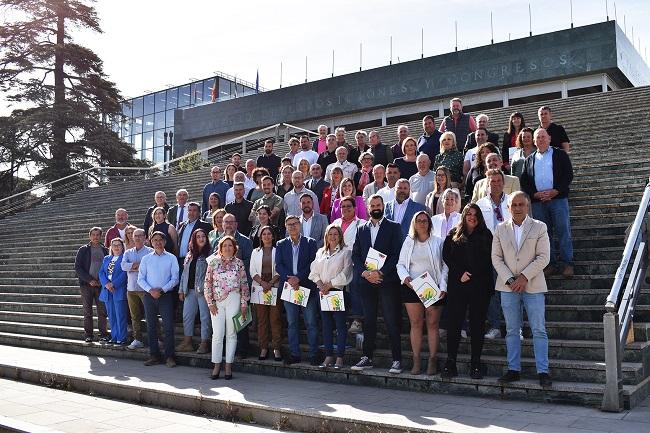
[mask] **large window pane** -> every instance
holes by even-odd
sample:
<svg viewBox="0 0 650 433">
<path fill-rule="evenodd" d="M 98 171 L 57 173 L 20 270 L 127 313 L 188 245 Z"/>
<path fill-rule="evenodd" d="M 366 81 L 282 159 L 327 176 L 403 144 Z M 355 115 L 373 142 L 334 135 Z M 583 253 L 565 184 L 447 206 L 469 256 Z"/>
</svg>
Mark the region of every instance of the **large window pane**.
<svg viewBox="0 0 650 433">
<path fill-rule="evenodd" d="M 161 145 L 160 147 L 154 147 L 153 151 L 154 151 L 153 159 L 154 163 L 159 163 L 164 162 L 164 149 Z"/>
<path fill-rule="evenodd" d="M 142 134 L 135 134 L 133 137 L 133 141 L 132 143 L 137 152 L 137 150 L 142 150 Z"/>
<path fill-rule="evenodd" d="M 168 89 L 167 92 L 167 109 L 173 109 L 177 108 L 178 90 L 178 88 L 174 88 L 172 89 Z"/>
<path fill-rule="evenodd" d="M 203 82 L 203 87 L 204 101 L 209 102 L 211 101 L 213 88 L 215 85 L 215 79 L 208 79 Z"/>
<path fill-rule="evenodd" d="M 125 118 L 122 123 L 122 131 L 121 136 L 122 138 L 126 138 L 130 136 L 131 134 L 131 127 L 130 125 L 131 119 Z"/>
<path fill-rule="evenodd" d="M 218 99 L 221 101 L 222 100 L 226 100 L 231 98 L 231 92 L 230 88 L 231 82 L 228 80 L 221 78 L 219 78 L 219 85 L 218 89 L 219 91 L 219 95 Z"/>
<path fill-rule="evenodd" d="M 127 117 L 131 117 L 132 113 L 131 107 L 131 103 L 128 101 L 126 101 L 122 103 L 122 111 L 123 115 Z"/>
<path fill-rule="evenodd" d="M 154 116 L 155 115 L 151 114 L 149 115 L 145 115 L 143 119 L 143 131 L 152 131 L 154 128 Z"/>
<path fill-rule="evenodd" d="M 244 87 L 244 94 L 245 96 L 253 94 L 255 94 L 255 89 L 248 87 Z"/>
<path fill-rule="evenodd" d="M 154 143 L 153 136 L 153 132 L 148 132 L 143 134 L 143 148 L 147 150 L 149 150 L 153 149 Z"/>
<path fill-rule="evenodd" d="M 198 105 L 202 104 L 204 98 L 203 93 L 203 82 L 199 82 L 195 83 L 192 83 L 191 88 L 192 88 L 191 93 L 192 101 L 191 99 L 191 104 L 194 105 Z"/>
<path fill-rule="evenodd" d="M 156 112 L 160 112 L 166 110 L 166 94 L 165 90 L 160 92 L 155 93 L 155 110 Z"/>
<path fill-rule="evenodd" d="M 143 99 L 144 98 L 141 97 L 133 99 L 133 117 L 141 117 L 143 114 Z"/>
<path fill-rule="evenodd" d="M 151 94 L 150 95 L 146 95 L 144 98 L 144 115 L 152 114 L 154 111 L 154 96 L 155 95 Z"/>
<path fill-rule="evenodd" d="M 244 90 L 243 85 L 239 84 L 236 85 L 237 90 L 236 95 L 239 97 L 244 96 Z"/>
<path fill-rule="evenodd" d="M 164 129 L 154 130 L 154 147 L 160 147 L 164 146 L 164 134 L 165 130 Z"/>
<path fill-rule="evenodd" d="M 166 128 L 165 127 L 165 111 L 158 113 L 155 114 L 154 121 L 154 129 Z"/>
<path fill-rule="evenodd" d="M 189 106 L 190 102 L 190 98 L 191 94 L 190 89 L 190 85 L 186 85 L 179 88 L 179 98 L 178 107 L 184 107 Z"/>
<path fill-rule="evenodd" d="M 142 131 L 142 126 L 143 121 L 142 117 L 137 117 L 139 118 L 133 118 L 132 121 L 132 133 L 135 134 L 140 134 Z"/>
<path fill-rule="evenodd" d="M 173 128 L 174 124 L 174 110 L 168 110 L 166 113 L 166 128 L 168 129 Z"/>
</svg>

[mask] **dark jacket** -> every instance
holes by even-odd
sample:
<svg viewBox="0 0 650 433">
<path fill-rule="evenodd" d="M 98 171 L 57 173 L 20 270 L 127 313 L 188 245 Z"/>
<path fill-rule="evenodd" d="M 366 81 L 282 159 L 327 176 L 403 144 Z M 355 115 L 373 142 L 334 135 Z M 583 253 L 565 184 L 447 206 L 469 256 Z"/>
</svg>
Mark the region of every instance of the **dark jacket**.
<svg viewBox="0 0 650 433">
<path fill-rule="evenodd" d="M 202 214 L 209 210 L 209 197 L 211 193 L 216 192 L 219 196 L 220 200 L 219 202 L 221 207 L 225 206 L 226 194 L 230 186 L 227 182 L 222 180 L 217 182 L 210 182 L 205 185 L 203 189 L 202 198 Z"/>
<path fill-rule="evenodd" d="M 553 166 L 553 189 L 557 190 L 559 194 L 554 198 L 568 198 L 569 191 L 569 187 L 573 179 L 573 171 L 570 159 L 566 152 L 558 148 L 553 148 L 552 158 Z M 535 160 L 536 150 L 527 157 L 524 163 L 523 171 L 520 180 L 522 190 L 528 194 L 532 202 L 539 201 L 534 198 L 534 194 L 538 192 L 535 183 Z"/>
<path fill-rule="evenodd" d="M 331 164 L 336 163 L 337 159 L 335 154 L 335 150 L 331 152 L 327 150 L 326 151 L 321 153 L 318 158 L 317 163 L 321 166 L 323 175 L 326 171 L 327 167 Z"/>
<path fill-rule="evenodd" d="M 297 267 L 298 272 L 295 276 L 300 280 L 299 285 L 312 290 L 316 290 L 316 284 L 308 279 L 311 263 L 315 260 L 317 249 L 316 241 L 310 237 L 301 236 L 299 246 L 299 257 Z M 280 297 L 282 289 L 289 276 L 293 276 L 293 252 L 291 239 L 288 237 L 277 242 L 276 247 L 275 264 L 277 272 L 279 276 L 279 290 L 278 297 Z"/>
<path fill-rule="evenodd" d="M 191 238 L 191 234 L 195 231 L 200 228 L 204 230 L 207 235 L 213 228 L 211 225 L 199 219 L 194 225 L 190 234 L 190 240 Z M 187 220 L 181 224 L 178 231 L 178 238 L 177 242 L 178 244 L 179 258 L 180 256 L 180 246 L 182 237 L 184 233 L 185 229 L 189 223 L 189 220 Z"/>
<path fill-rule="evenodd" d="M 453 228 L 445 240 L 443 246 L 443 259 L 449 268 L 448 279 L 448 291 L 467 289 L 472 289 L 480 291 L 488 297 L 494 293 L 494 282 L 492 262 L 491 258 L 492 238 L 491 232 L 486 228 L 480 231 L 476 230 L 472 234 L 457 242 L 452 240 L 457 228 Z M 465 271 L 471 274 L 471 280 L 464 283 L 459 280 Z"/>
<path fill-rule="evenodd" d="M 385 167 L 388 163 L 392 163 L 394 159 L 391 149 L 387 146 L 381 143 L 373 148 L 370 148 L 370 152 L 372 153 L 374 158 L 373 165 L 380 164 Z"/>
<path fill-rule="evenodd" d="M 275 179 L 277 177 L 281 163 L 281 158 L 273 153 L 269 155 L 264 154 L 257 157 L 256 166 L 266 168 L 268 171 L 270 176 Z"/>
<path fill-rule="evenodd" d="M 464 148 L 464 153 L 468 150 L 477 146 L 477 143 L 475 137 L 475 132 L 472 132 L 467 135 L 467 137 Z M 488 131 L 487 134 L 487 142 L 493 143 L 499 150 L 498 142 L 499 144 L 499 138 L 498 134 Z"/>
<path fill-rule="evenodd" d="M 315 182 L 314 179 L 309 179 L 305 184 L 306 188 L 312 191 L 317 197 L 320 203 L 322 202 L 323 194 L 326 187 L 331 185 L 325 181 L 323 177 L 321 177 L 318 182 Z"/>
<path fill-rule="evenodd" d="M 354 273 L 360 284 L 369 287 L 377 286 L 394 287 L 398 291 L 400 282 L 396 268 L 399 256 L 401 250 L 402 240 L 400 225 L 384 217 L 381 223 L 373 248 L 378 251 L 387 255 L 384 265 L 379 271 L 383 273 L 383 281 L 376 285 L 372 285 L 365 279 L 360 276 L 366 270 L 365 263 L 368 252 L 371 247 L 371 241 L 370 228 L 373 222 L 369 221 L 358 227 L 356 238 L 353 248 L 352 257 L 354 268 Z"/>
<path fill-rule="evenodd" d="M 418 153 L 424 153 L 428 155 L 430 159 L 432 164 L 436 157 L 440 152 L 440 138 L 442 133 L 437 130 L 431 135 L 427 136 L 423 135 L 419 137 L 417 147 Z"/>
<path fill-rule="evenodd" d="M 83 287 L 88 287 L 90 281 L 94 279 L 89 273 L 90 268 L 91 264 L 91 244 L 89 243 L 79 248 L 75 260 L 75 271 L 78 277 L 79 285 Z M 107 248 L 100 244 L 102 250 L 105 257 L 109 252 Z"/>
<path fill-rule="evenodd" d="M 144 228 L 146 234 L 148 235 L 150 226 L 153 224 L 153 219 L 152 214 L 155 208 L 159 207 L 158 206 L 154 204 L 154 205 L 148 208 L 143 224 L 143 230 Z M 169 212 L 170 207 L 166 202 L 163 206 L 166 212 Z"/>
</svg>

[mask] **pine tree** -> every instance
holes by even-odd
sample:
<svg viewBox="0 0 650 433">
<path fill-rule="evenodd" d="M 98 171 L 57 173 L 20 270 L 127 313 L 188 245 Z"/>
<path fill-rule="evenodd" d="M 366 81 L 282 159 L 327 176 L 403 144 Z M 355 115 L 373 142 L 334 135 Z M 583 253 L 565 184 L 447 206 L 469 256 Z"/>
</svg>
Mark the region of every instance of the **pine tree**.
<svg viewBox="0 0 650 433">
<path fill-rule="evenodd" d="M 121 96 L 114 83 L 109 80 L 104 72 L 102 60 L 91 50 L 74 42 L 72 36 L 73 29 L 84 29 L 102 33 L 96 12 L 88 0 L 2 0 L 5 15 L 14 17 L 0 27 L 0 91 L 4 91 L 6 100 L 29 106 L 28 113 L 23 119 L 35 133 L 32 143 L 45 149 L 48 157 L 35 161 L 39 166 L 38 181 L 54 180 L 91 166 L 104 165 L 134 166 L 143 164 L 133 158 L 135 151 L 129 144 L 123 142 L 110 128 L 110 119 L 119 117 L 121 112 L 119 103 Z"/>
</svg>

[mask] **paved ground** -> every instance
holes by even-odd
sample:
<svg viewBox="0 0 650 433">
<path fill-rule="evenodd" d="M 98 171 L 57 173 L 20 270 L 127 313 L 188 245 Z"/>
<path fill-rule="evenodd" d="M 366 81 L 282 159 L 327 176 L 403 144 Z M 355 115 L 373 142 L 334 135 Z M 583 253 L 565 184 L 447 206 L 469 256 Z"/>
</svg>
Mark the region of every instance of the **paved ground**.
<svg viewBox="0 0 650 433">
<path fill-rule="evenodd" d="M 379 422 L 397 427 L 445 432 L 509 432 L 570 433 L 605 432 L 650 433 L 650 399 L 633 410 L 619 413 L 607 413 L 585 407 L 499 400 L 495 399 L 432 394 L 284 379 L 235 372 L 233 381 L 209 381 L 207 370 L 189 367 L 178 367 L 172 370 L 163 366 L 145 367 L 139 361 L 49 352 L 0 345 L 0 368 L 11 366 L 79 377 L 106 386 L 118 385 L 140 387 L 197 399 L 214 399 L 280 411 L 287 410 L 305 415 L 365 422 Z M 79 394 L 29 386 L 5 381 L 0 384 L 0 415 L 22 419 L 36 424 L 45 423 L 54 428 L 70 431 L 93 431 L 79 426 L 93 426 L 92 420 L 107 430 L 128 426 L 128 431 L 180 431 L 185 433 L 194 428 L 205 430 L 205 426 L 218 421 L 156 409 L 142 408 L 129 404 L 85 396 Z M 262 431 L 249 426 L 225 423 L 234 431 Z M 187 429 L 170 429 L 169 423 L 187 424 Z M 92 410 L 83 410 L 90 405 Z M 86 404 L 86 398 L 93 402 Z M 163 417 L 169 421 L 159 421 Z"/>
</svg>

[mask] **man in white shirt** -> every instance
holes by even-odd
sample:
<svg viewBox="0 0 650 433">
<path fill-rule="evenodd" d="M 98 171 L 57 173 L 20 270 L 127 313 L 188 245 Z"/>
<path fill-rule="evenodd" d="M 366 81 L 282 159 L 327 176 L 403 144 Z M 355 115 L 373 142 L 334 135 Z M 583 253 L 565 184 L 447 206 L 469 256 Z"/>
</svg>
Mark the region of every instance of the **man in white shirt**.
<svg viewBox="0 0 650 433">
<path fill-rule="evenodd" d="M 467 176 L 467 174 L 471 168 L 474 164 L 476 157 L 476 153 L 478 149 L 482 144 L 487 143 L 487 132 L 484 128 L 480 128 L 475 131 L 475 138 L 477 145 L 467 151 L 464 158 L 463 171 L 463 177 Z"/>
<path fill-rule="evenodd" d="M 248 159 L 245 165 L 246 169 L 246 173 L 244 182 L 246 189 L 246 195 L 249 190 L 256 188 L 257 186 L 253 178 L 252 172 L 256 167 L 256 161 L 252 159 Z"/>
<path fill-rule="evenodd" d="M 419 204 L 424 205 L 426 200 L 426 197 L 429 192 L 433 191 L 435 183 L 435 173 L 430 170 L 431 162 L 427 154 L 419 154 L 416 160 L 416 164 L 419 172 L 409 178 L 409 184 L 410 182 L 411 199 Z"/>
<path fill-rule="evenodd" d="M 336 149 L 335 153 L 337 161 L 333 164 L 328 165 L 326 170 L 325 179 L 327 182 L 331 183 L 331 172 L 334 167 L 340 167 L 343 172 L 344 178 L 348 178 L 353 179 L 354 175 L 358 170 L 357 165 L 352 163 L 347 160 L 348 152 L 347 147 L 341 146 Z"/>
<path fill-rule="evenodd" d="M 400 171 L 398 166 L 394 163 L 389 163 L 386 167 L 386 175 L 387 185 L 376 193 L 381 196 L 384 202 L 387 203 L 395 199 L 395 187 L 397 182 L 400 178 Z"/>
<path fill-rule="evenodd" d="M 306 159 L 309 163 L 310 166 L 318 161 L 319 154 L 312 149 L 312 145 L 309 141 L 308 136 L 304 136 L 300 138 L 301 151 L 296 154 L 293 158 L 292 165 L 297 168 L 299 163 L 302 159 Z"/>
<path fill-rule="evenodd" d="M 248 193 L 252 188 L 246 185 L 246 175 L 242 172 L 236 172 L 233 177 L 234 183 L 240 183 L 240 182 L 244 184 L 244 197 L 246 197 Z M 234 185 L 233 187 L 229 188 L 226 194 L 226 200 L 224 206 L 229 203 L 235 201 Z"/>
</svg>

